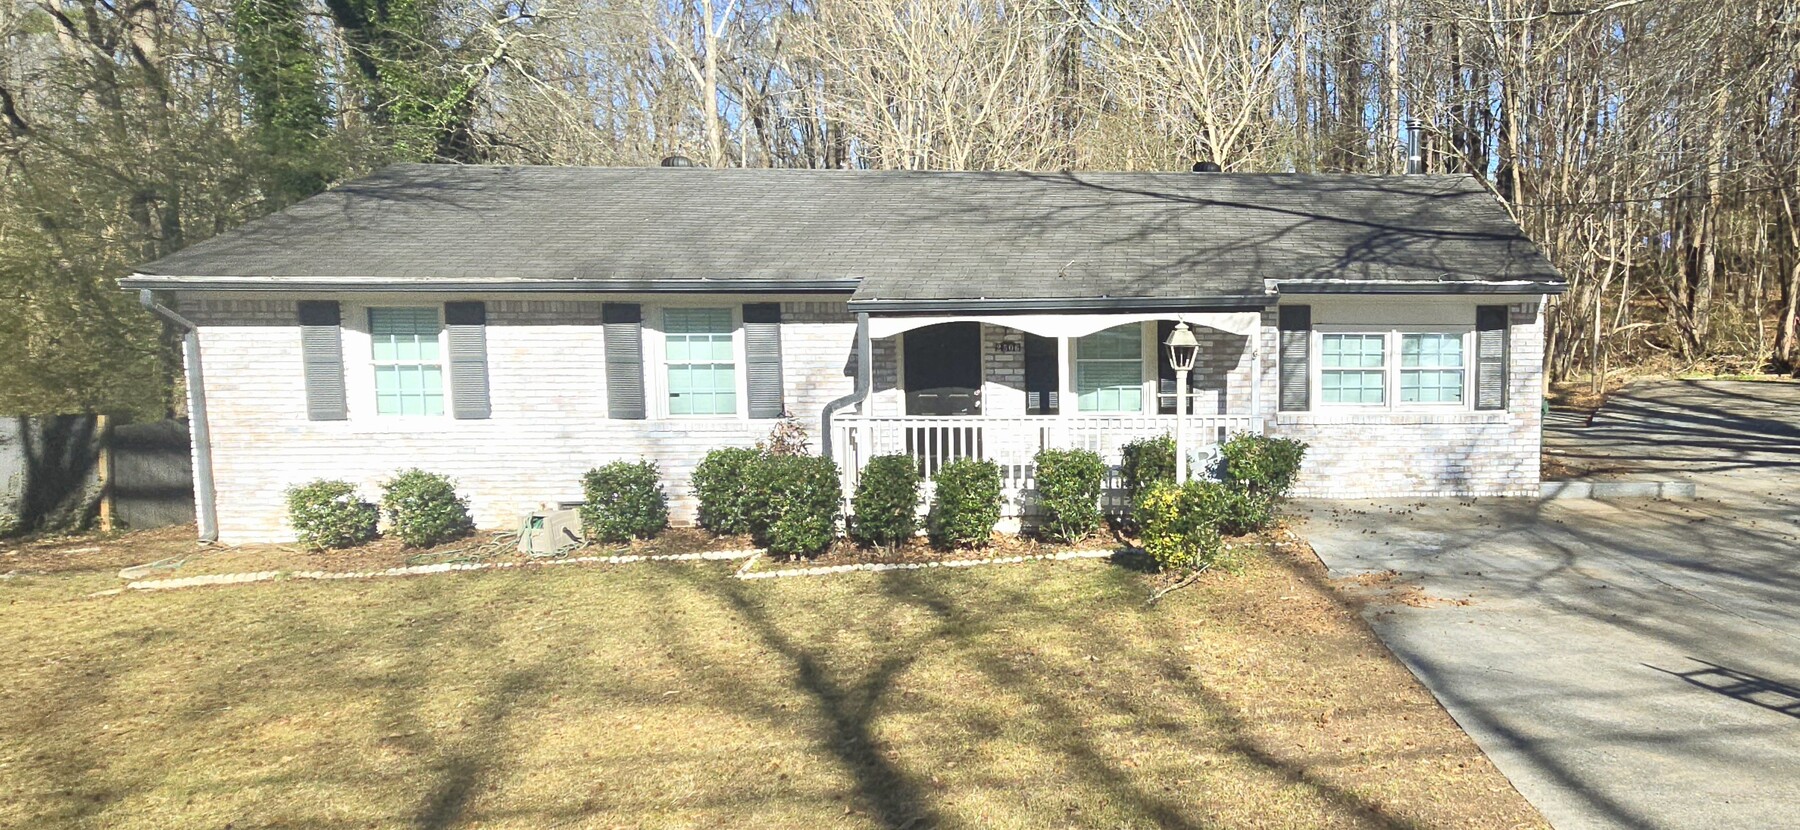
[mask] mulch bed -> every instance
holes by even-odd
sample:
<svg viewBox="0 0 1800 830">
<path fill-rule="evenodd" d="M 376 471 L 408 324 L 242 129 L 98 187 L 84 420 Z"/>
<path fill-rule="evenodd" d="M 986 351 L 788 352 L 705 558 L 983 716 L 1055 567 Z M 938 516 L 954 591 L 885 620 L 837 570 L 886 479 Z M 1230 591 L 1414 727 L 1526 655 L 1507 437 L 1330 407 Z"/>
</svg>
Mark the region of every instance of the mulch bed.
<svg viewBox="0 0 1800 830">
<path fill-rule="evenodd" d="M 855 564 L 895 564 L 988 559 L 1004 557 L 1044 555 L 1070 551 L 1125 550 L 1135 548 L 1134 543 L 1120 535 L 1105 530 L 1073 542 L 1050 542 L 1022 535 L 994 534 L 987 545 L 978 548 L 942 549 L 933 546 L 926 538 L 917 538 L 892 548 L 865 548 L 848 539 L 840 539 L 824 552 L 814 557 L 764 557 L 768 563 L 785 567 L 808 566 L 826 567 Z"/>
<path fill-rule="evenodd" d="M 354 548 L 312 552 L 290 544 L 254 544 L 235 546 L 199 545 L 192 524 L 146 531 L 50 536 L 0 542 L 0 573 L 24 575 L 86 572 L 110 572 L 167 559 L 180 561 L 179 566 L 144 575 L 144 579 L 221 573 L 275 571 L 376 571 L 413 565 L 463 561 L 505 562 L 535 561 L 517 550 L 515 535 L 482 530 L 460 539 L 429 548 L 411 548 L 394 538 L 382 538 Z M 695 528 L 671 528 L 654 539 L 621 544 L 594 544 L 568 552 L 565 556 L 657 556 L 754 548 L 752 541 L 746 536 L 717 536 Z"/>
</svg>

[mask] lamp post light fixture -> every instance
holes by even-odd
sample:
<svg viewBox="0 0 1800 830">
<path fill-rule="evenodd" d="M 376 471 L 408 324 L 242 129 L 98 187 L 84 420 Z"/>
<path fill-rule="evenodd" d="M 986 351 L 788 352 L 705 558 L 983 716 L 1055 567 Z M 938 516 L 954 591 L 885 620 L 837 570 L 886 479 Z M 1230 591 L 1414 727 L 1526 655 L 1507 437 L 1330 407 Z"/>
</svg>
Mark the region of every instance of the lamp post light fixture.
<svg viewBox="0 0 1800 830">
<path fill-rule="evenodd" d="M 1196 361 L 1199 344 L 1186 322 L 1178 322 L 1164 344 L 1168 351 L 1170 363 L 1176 374 L 1176 481 L 1178 485 L 1187 482 L 1186 416 L 1188 407 L 1189 375 Z"/>
</svg>

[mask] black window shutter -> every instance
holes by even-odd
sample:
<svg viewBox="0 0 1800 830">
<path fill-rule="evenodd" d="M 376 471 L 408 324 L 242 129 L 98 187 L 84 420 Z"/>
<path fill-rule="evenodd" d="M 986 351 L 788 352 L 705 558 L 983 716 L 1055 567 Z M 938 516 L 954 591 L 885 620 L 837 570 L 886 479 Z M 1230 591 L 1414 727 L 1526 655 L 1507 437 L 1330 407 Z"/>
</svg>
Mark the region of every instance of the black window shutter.
<svg viewBox="0 0 1800 830">
<path fill-rule="evenodd" d="M 1475 355 L 1475 403 L 1478 410 L 1504 410 L 1507 406 L 1507 332 L 1509 317 L 1507 305 L 1481 306 L 1477 307 Z"/>
<path fill-rule="evenodd" d="M 300 329 L 306 399 L 307 416 L 309 420 L 346 420 L 347 414 L 342 345 L 340 306 L 337 301 L 300 301 L 297 305 L 297 316 Z"/>
<path fill-rule="evenodd" d="M 481 302 L 451 302 L 445 304 L 444 313 L 447 332 L 452 415 L 458 419 L 486 419 L 491 413 L 485 333 L 485 304 Z"/>
<path fill-rule="evenodd" d="M 1283 305 L 1278 310 L 1279 348 L 1279 411 L 1307 411 L 1310 406 L 1309 371 L 1310 353 L 1310 306 L 1297 305 L 1293 306 Z"/>
<path fill-rule="evenodd" d="M 780 326 L 781 320 L 781 308 L 779 303 L 755 303 L 743 305 L 743 321 L 746 356 L 746 377 L 748 396 L 748 415 L 752 418 L 779 418 L 785 413 Z"/>
<path fill-rule="evenodd" d="M 1058 343 L 1056 339 L 1026 332 L 1024 336 L 1023 350 L 1025 383 L 1027 395 L 1027 415 L 1053 415 L 1059 412 L 1059 389 L 1061 381 L 1058 360 Z"/>
<path fill-rule="evenodd" d="M 602 309 L 609 418 L 638 420 L 646 418 L 642 348 L 641 307 L 636 303 L 604 303 Z"/>
</svg>

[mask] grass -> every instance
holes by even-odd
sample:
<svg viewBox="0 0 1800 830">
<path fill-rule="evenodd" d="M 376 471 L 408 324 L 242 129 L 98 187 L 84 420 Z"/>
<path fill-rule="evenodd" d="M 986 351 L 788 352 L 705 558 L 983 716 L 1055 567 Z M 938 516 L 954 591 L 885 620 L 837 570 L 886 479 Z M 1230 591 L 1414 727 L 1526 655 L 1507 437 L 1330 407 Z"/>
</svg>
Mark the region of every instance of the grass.
<svg viewBox="0 0 1800 830">
<path fill-rule="evenodd" d="M 985 827 L 1543 827 L 1542 821 L 1370 633 L 1306 553 L 1255 555 L 1243 576 L 1213 576 L 1150 607 L 1146 575 L 1105 561 L 750 582 L 729 579 L 730 564 L 583 567 L 331 583 L 289 583 L 88 597 L 119 582 L 109 568 L 33 570 L 15 556 L 0 587 L 8 624 L 0 628 L 0 827 Z"/>
</svg>

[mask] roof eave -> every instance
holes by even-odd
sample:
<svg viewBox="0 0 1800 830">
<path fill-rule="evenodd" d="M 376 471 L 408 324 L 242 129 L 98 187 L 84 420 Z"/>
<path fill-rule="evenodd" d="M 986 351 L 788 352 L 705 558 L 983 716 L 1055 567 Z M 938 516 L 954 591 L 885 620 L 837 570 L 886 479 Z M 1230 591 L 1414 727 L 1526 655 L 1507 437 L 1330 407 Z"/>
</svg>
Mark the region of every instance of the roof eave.
<svg viewBox="0 0 1800 830">
<path fill-rule="evenodd" d="M 861 283 L 858 279 L 779 280 L 652 280 L 532 279 L 419 279 L 405 280 L 360 278 L 248 277 L 186 277 L 138 273 L 119 279 L 120 287 L 129 290 L 333 293 L 565 293 L 776 294 L 849 294 Z"/>
<path fill-rule="evenodd" d="M 1535 295 L 1558 295 L 1567 291 L 1567 282 L 1558 280 L 1486 280 L 1482 281 L 1356 280 L 1270 280 L 1271 288 L 1283 295 L 1337 294 L 1398 295 L 1479 295 L 1502 294 Z"/>
<path fill-rule="evenodd" d="M 1186 311 L 1253 310 L 1267 307 L 1276 301 L 1273 295 L 1222 295 L 1216 296 L 1146 298 L 1116 297 L 1068 298 L 889 299 L 851 299 L 849 311 L 888 315 L 933 314 L 951 312 L 1006 314 L 1010 313 L 1023 314 L 1049 311 L 1071 313 L 1099 313 L 1129 311 Z"/>
</svg>

